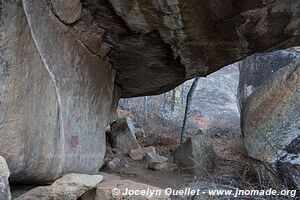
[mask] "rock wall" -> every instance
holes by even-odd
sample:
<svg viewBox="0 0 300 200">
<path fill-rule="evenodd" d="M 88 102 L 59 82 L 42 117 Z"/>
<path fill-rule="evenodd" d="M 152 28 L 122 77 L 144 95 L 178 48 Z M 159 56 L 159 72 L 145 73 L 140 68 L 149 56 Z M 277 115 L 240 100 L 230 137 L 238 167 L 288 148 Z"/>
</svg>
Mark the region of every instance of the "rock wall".
<svg viewBox="0 0 300 200">
<path fill-rule="evenodd" d="M 241 110 L 248 96 L 258 87 L 267 80 L 275 73 L 282 68 L 283 68 L 295 61 L 300 60 L 300 51 L 296 50 L 296 48 L 287 49 L 270 53 L 266 53 L 256 54 L 252 56 L 246 58 L 239 62 L 240 76 L 238 91 L 238 97 L 240 109 Z"/>
<path fill-rule="evenodd" d="M 290 173 L 292 170 L 286 170 L 291 167 L 297 169 L 292 171 L 299 171 L 300 162 L 299 161 L 299 138 L 300 133 L 299 128 L 299 115 L 300 111 L 299 86 L 300 81 L 299 70 L 300 52 L 295 48 L 283 50 L 270 53 L 258 54 L 247 58 L 240 62 L 240 79 L 238 91 L 238 96 L 241 112 L 241 125 L 244 136 L 244 141 L 246 149 L 251 157 L 256 159 L 273 165 L 278 172 Z"/>
<path fill-rule="evenodd" d="M 61 142 L 58 138 L 62 137 L 59 130 L 59 108 L 54 84 L 41 59 L 37 49 L 32 39 L 29 27 L 20 2 L 5 1 L 1 5 L 1 24 L 0 28 L 1 32 L 1 64 L 0 87 L 1 91 L 0 118 L 0 152 L 8 160 L 12 180 L 17 179 L 22 180 L 29 176 L 35 179 L 55 178 L 59 165 L 59 156 L 55 156 L 54 151 L 59 154 Z"/>
<path fill-rule="evenodd" d="M 114 85 L 114 71 L 111 67 L 106 57 L 102 57 L 92 54 L 74 34 L 75 30 L 66 26 L 56 18 L 44 1 L 23 1 L 27 19 L 20 1 L 2 1 L 1 3 L 1 66 L 0 87 L 1 91 L 0 118 L 1 122 L 0 135 L 0 153 L 7 159 L 11 173 L 11 180 L 17 182 L 43 182 L 53 180 L 66 173 L 73 172 L 96 173 L 102 164 L 105 151 L 105 136 L 104 131 L 107 124 L 111 121 L 113 106 L 117 97 L 117 89 Z M 78 24 L 77 31 L 81 30 Z"/>
<path fill-rule="evenodd" d="M 258 87 L 248 98 L 243 108 L 242 115 L 243 124 L 242 129 L 244 136 L 245 146 L 250 156 L 256 159 L 267 163 L 274 164 L 282 163 L 300 166 L 300 152 L 299 150 L 300 124 L 300 64 L 299 61 L 297 63 L 293 63 L 286 67 L 281 69 Z"/>
</svg>

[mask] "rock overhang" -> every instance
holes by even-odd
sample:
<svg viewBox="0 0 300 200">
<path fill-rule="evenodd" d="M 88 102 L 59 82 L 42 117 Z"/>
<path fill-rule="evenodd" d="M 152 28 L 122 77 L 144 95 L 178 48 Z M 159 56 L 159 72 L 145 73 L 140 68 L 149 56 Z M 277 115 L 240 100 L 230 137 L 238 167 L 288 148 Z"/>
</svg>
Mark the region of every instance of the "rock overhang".
<svg viewBox="0 0 300 200">
<path fill-rule="evenodd" d="M 105 30 L 104 41 L 110 44 L 112 48 L 109 54 L 110 62 L 117 72 L 116 82 L 122 89 L 122 97 L 131 97 L 158 94 L 168 91 L 183 82 L 197 76 L 205 76 L 216 71 L 225 66 L 233 63 L 255 53 L 260 52 L 272 51 L 298 45 L 300 44 L 299 28 L 300 24 L 299 8 L 300 2 L 296 0 L 288 1 L 265 1 L 259 0 L 253 1 L 247 0 L 242 2 L 233 0 L 219 1 L 207 0 L 202 2 L 194 0 L 183 1 L 179 0 L 157 0 L 153 1 L 137 0 L 107 0 L 103 1 L 91 0 L 83 0 L 83 8 L 91 12 L 94 22 Z"/>
</svg>

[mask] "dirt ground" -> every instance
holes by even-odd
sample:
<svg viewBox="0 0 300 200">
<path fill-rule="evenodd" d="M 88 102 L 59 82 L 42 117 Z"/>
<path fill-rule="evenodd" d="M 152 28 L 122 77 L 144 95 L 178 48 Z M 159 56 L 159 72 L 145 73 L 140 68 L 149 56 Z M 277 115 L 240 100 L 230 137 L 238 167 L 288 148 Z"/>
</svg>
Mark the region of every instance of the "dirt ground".
<svg viewBox="0 0 300 200">
<path fill-rule="evenodd" d="M 133 161 L 128 155 L 128 151 L 124 150 L 117 149 L 113 149 L 113 153 L 110 148 L 108 155 L 109 158 L 118 157 L 121 161 L 121 166 L 115 170 L 109 170 L 104 167 L 101 171 L 108 173 L 114 174 L 126 179 L 151 185 L 156 187 L 165 188 L 181 188 L 185 187 L 191 183 L 196 181 L 207 180 L 207 177 L 194 177 L 190 174 L 179 169 L 171 172 L 154 171 L 147 168 L 147 161 Z M 238 175 L 244 172 L 246 163 L 246 153 L 242 143 L 242 139 L 239 135 L 235 138 L 228 138 L 225 136 L 223 137 L 218 137 L 212 138 L 208 137 L 207 142 L 211 144 L 214 150 L 215 156 L 215 168 L 209 176 L 231 175 L 234 176 Z M 165 147 L 161 151 L 159 143 L 155 147 L 157 151 L 162 155 L 168 157 L 172 154 L 168 153 L 160 153 L 163 152 L 174 152 L 174 144 L 170 145 L 167 151 Z M 146 143 L 141 142 L 143 147 Z"/>
</svg>

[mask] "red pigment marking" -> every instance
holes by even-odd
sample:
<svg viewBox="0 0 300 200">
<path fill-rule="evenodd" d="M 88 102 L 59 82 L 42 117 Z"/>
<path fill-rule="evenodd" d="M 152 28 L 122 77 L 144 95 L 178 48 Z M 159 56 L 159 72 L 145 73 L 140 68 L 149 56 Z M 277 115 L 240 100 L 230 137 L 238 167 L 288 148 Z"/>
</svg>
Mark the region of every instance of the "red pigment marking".
<svg viewBox="0 0 300 200">
<path fill-rule="evenodd" d="M 71 138 L 71 147 L 76 148 L 76 146 L 77 146 L 79 142 L 78 135 L 73 135 Z"/>
</svg>

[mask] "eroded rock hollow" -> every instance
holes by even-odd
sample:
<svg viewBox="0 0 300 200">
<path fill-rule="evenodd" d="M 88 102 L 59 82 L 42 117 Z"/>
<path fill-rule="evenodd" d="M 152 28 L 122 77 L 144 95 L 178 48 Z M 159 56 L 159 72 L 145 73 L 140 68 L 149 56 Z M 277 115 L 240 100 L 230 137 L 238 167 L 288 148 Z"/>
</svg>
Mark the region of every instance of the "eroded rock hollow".
<svg viewBox="0 0 300 200">
<path fill-rule="evenodd" d="M 155 0 L 151 1 L 139 0 L 85 0 L 79 1 L 47 0 L 0 0 L 0 129 L 0 154 L 6 158 L 11 172 L 11 180 L 17 182 L 44 182 L 53 180 L 68 172 L 95 173 L 102 165 L 105 149 L 105 126 L 113 120 L 116 103 L 120 97 L 130 97 L 157 94 L 170 90 L 186 80 L 198 76 L 205 76 L 221 68 L 256 52 L 269 51 L 300 45 L 300 17 L 299 12 L 300 2 L 296 0 L 285 1 L 277 0 L 246 0 L 242 1 L 234 0 L 215 1 L 211 0 L 200 1 L 194 0 Z"/>
</svg>

